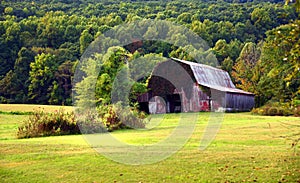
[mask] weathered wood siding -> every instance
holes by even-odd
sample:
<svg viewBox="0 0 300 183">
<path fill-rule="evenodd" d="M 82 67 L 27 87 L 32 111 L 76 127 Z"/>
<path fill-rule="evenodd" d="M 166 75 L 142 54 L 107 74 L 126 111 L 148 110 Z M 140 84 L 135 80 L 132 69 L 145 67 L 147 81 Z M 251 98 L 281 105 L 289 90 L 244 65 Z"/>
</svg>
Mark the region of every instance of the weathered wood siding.
<svg viewBox="0 0 300 183">
<path fill-rule="evenodd" d="M 226 109 L 229 111 L 247 111 L 251 110 L 254 106 L 255 105 L 254 96 L 250 95 L 247 95 L 235 93 L 226 93 Z"/>
</svg>

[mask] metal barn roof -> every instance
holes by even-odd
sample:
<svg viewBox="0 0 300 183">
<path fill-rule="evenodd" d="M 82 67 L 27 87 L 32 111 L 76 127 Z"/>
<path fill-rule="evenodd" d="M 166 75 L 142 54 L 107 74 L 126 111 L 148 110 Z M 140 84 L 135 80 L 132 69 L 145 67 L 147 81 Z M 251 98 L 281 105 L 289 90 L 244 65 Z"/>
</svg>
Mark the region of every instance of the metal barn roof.
<svg viewBox="0 0 300 183">
<path fill-rule="evenodd" d="M 196 80 L 198 84 L 207 87 L 217 90 L 225 92 L 233 93 L 237 93 L 249 95 L 254 95 L 253 93 L 247 92 L 236 88 L 231 79 L 229 75 L 226 71 L 206 65 L 187 61 L 174 58 L 171 58 L 172 60 L 188 65 L 191 69 Z"/>
</svg>

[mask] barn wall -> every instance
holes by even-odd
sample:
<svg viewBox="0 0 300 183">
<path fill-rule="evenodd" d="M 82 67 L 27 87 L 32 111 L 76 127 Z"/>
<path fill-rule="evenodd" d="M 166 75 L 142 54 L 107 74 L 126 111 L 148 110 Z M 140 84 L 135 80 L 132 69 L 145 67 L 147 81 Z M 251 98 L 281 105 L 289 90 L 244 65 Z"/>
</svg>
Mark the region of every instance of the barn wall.
<svg viewBox="0 0 300 183">
<path fill-rule="evenodd" d="M 230 112 L 230 110 L 235 111 L 249 111 L 253 108 L 255 104 L 254 100 L 254 96 L 252 95 L 247 95 L 236 93 L 226 93 L 226 107 Z"/>
<path fill-rule="evenodd" d="M 227 111 L 250 111 L 254 106 L 254 95 L 247 95 L 236 93 L 225 93 L 221 91 L 215 90 L 211 90 L 212 97 L 210 99 L 206 93 L 201 90 L 199 86 L 195 84 L 192 90 L 191 98 L 188 98 L 184 90 L 183 89 L 179 90 L 175 90 L 174 93 L 180 95 L 180 105 L 179 110 L 182 112 L 193 112 L 206 111 L 210 111 L 210 106 L 213 111 L 219 111 L 220 109 L 224 109 Z M 152 113 L 163 113 L 174 112 L 174 104 L 170 101 L 170 97 L 165 98 L 161 97 L 154 97 L 150 101 L 149 94 L 145 94 L 139 99 L 144 101 L 139 101 L 144 104 L 148 98 L 148 110 L 143 110 Z"/>
</svg>

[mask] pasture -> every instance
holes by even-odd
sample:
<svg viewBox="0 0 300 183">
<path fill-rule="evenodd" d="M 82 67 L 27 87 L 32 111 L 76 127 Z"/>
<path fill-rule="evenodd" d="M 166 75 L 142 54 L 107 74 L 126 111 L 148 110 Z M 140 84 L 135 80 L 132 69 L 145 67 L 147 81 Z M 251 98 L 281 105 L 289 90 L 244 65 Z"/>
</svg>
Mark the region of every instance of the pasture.
<svg viewBox="0 0 300 183">
<path fill-rule="evenodd" d="M 300 182 L 300 156 L 299 147 L 291 149 L 291 140 L 282 137 L 291 134 L 292 130 L 282 124 L 300 124 L 300 119 L 295 117 L 278 117 L 256 116 L 249 113 L 240 113 L 226 114 L 220 130 L 215 139 L 206 150 L 200 151 L 199 144 L 209 117 L 211 113 L 199 113 L 197 124 L 193 134 L 184 147 L 168 159 L 153 164 L 132 166 L 119 163 L 107 159 L 90 147 L 81 135 L 60 136 L 26 139 L 16 139 L 16 132 L 18 127 L 28 115 L 0 114 L 0 182 L 7 182 L 133 182 Z M 173 130 L 179 114 L 166 114 L 160 125 L 150 130 L 122 130 L 111 133 L 116 137 L 128 143 L 135 144 L 145 144 L 161 140 Z M 57 110 L 58 107 L 48 106 L 0 105 L 0 111 L 30 111 L 38 107 L 43 107 L 47 110 Z"/>
</svg>

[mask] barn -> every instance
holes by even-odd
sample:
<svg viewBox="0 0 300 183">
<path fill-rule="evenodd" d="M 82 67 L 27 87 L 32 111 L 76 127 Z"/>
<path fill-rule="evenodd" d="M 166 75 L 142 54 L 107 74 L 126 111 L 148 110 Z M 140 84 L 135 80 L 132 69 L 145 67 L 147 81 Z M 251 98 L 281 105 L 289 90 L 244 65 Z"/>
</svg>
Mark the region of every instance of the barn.
<svg viewBox="0 0 300 183">
<path fill-rule="evenodd" d="M 171 58 L 166 61 L 159 63 L 153 70 L 148 83 L 148 92 L 141 95 L 138 98 L 140 109 L 148 113 L 156 114 L 159 113 L 186 112 L 213 111 L 250 111 L 254 106 L 254 94 L 236 88 L 231 79 L 228 72 L 211 66 L 173 58 Z"/>
</svg>

